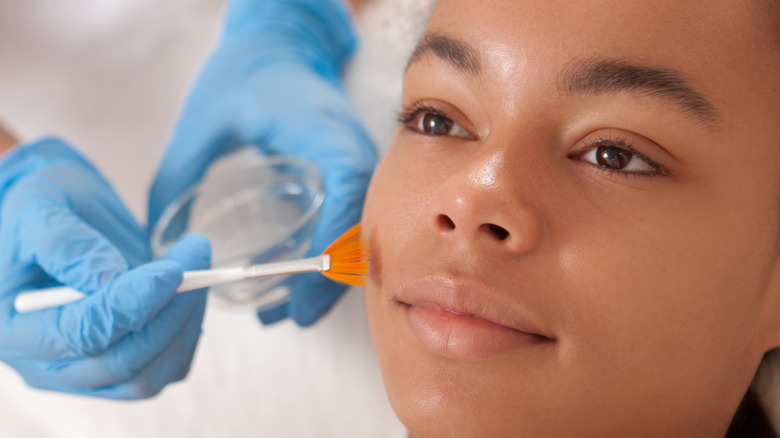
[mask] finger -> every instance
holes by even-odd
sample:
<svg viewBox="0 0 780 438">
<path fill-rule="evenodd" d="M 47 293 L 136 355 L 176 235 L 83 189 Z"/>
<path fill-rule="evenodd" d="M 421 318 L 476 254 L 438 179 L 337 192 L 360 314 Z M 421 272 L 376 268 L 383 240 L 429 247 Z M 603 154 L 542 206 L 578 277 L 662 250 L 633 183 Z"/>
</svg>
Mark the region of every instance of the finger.
<svg viewBox="0 0 780 438">
<path fill-rule="evenodd" d="M 333 282 L 322 276 L 317 277 L 313 275 L 298 279 L 298 284 L 293 286 L 291 298 L 288 304 L 288 309 L 289 315 L 299 326 L 304 327 L 310 326 L 316 322 L 332 308 L 343 294 L 347 286 Z"/>
<path fill-rule="evenodd" d="M 202 322 L 205 310 L 206 293 L 202 291 L 193 293 L 198 299 L 189 317 L 185 319 L 186 323 L 166 347 L 156 355 L 150 356 L 151 360 L 139 373 L 129 380 L 121 383 L 100 388 L 92 393 L 96 396 L 117 399 L 135 399 L 148 398 L 157 394 L 168 384 L 184 379 L 189 372 L 201 333 Z"/>
<path fill-rule="evenodd" d="M 337 167 L 324 174 L 323 182 L 326 195 L 323 204 L 320 219 L 315 228 L 308 256 L 318 255 L 334 241 L 359 221 L 370 175 L 357 175 Z M 346 287 L 333 282 L 320 274 L 295 275 L 286 282 L 291 291 L 291 298 L 289 302 L 277 307 L 258 311 L 258 318 L 265 324 L 271 324 L 289 316 L 301 326 L 309 326 L 315 322 L 330 309 Z"/>
<path fill-rule="evenodd" d="M 172 298 L 182 278 L 182 269 L 177 263 L 169 261 L 157 261 L 139 267 L 121 276 L 109 286 L 94 294 L 76 302 L 61 307 L 57 325 L 50 351 L 60 351 L 62 357 L 81 357 L 99 354 L 130 332 L 138 331 L 160 311 Z"/>
<path fill-rule="evenodd" d="M 353 180 L 348 183 L 339 179 L 344 176 L 339 172 L 332 172 L 324 177 L 327 195 L 322 210 L 321 218 L 316 227 L 312 241 L 312 249 L 320 252 L 360 220 L 367 183 L 357 183 Z M 298 276 L 290 280 L 291 297 L 288 308 L 290 317 L 298 324 L 302 326 L 308 326 L 314 323 L 323 315 L 327 313 L 345 289 L 345 286 L 333 282 L 320 274 Z"/>
<path fill-rule="evenodd" d="M 265 325 L 269 325 L 280 321 L 286 319 L 289 315 L 289 301 L 288 301 L 272 307 L 266 308 L 261 308 L 257 310 L 256 314 L 261 323 Z"/>
<path fill-rule="evenodd" d="M 105 352 L 96 356 L 51 362 L 42 370 L 40 364 L 34 375 L 27 374 L 24 379 L 29 385 L 37 388 L 114 399 L 136 399 L 152 397 L 167 384 L 183 378 L 189 368 L 200 334 L 206 299 L 206 291 L 198 291 L 175 297 L 168 306 L 141 331 L 128 334 Z"/>
<path fill-rule="evenodd" d="M 294 95 L 291 99 L 296 103 L 280 109 L 283 117 L 296 120 L 296 123 L 284 123 L 279 125 L 263 144 L 263 132 L 257 131 L 255 140 L 268 154 L 292 154 L 307 160 L 317 167 L 322 177 L 326 196 L 322 208 L 322 216 L 315 231 L 310 254 L 316 254 L 322 251 L 334 240 L 350 227 L 359 221 L 368 184 L 377 162 L 377 156 L 373 143 L 351 105 L 341 92 L 310 73 L 299 69 L 287 73 L 300 83 L 302 90 L 317 90 L 304 96 Z"/>
<path fill-rule="evenodd" d="M 147 264 L 120 276 L 110 285 L 87 297 L 60 307 L 19 314 L 13 311 L 13 296 L 2 297 L 2 309 L 10 314 L 6 322 L 4 336 L 0 337 L 0 348 L 9 351 L 18 351 L 29 357 L 48 360 L 69 359 L 98 354 L 124 335 L 143 326 L 144 322 L 154 316 L 172 296 L 181 280 L 182 270 L 175 262 L 161 261 Z"/>
<path fill-rule="evenodd" d="M 184 369 L 188 369 L 199 335 L 205 308 L 206 294 L 203 290 L 176 295 L 151 321 L 138 331 L 129 333 L 103 353 L 96 356 L 55 362 L 43 373 L 35 378 L 27 378 L 28 383 L 39 388 L 103 397 L 126 399 L 144 398 L 154 395 L 168 383 L 181 378 Z M 167 260 L 175 261 L 188 270 L 209 268 L 208 241 L 202 236 L 193 236 L 185 239 L 164 256 Z"/>
<path fill-rule="evenodd" d="M 166 316 L 158 316 L 142 332 L 132 333 L 101 355 L 84 358 L 51 362 L 39 361 L 32 366 L 26 365 L 23 377 L 28 385 L 35 388 L 96 397 L 129 400 L 147 398 L 157 394 L 166 384 L 183 379 L 188 370 L 198 342 L 205 305 L 205 291 L 188 294 L 198 299 L 184 302 L 188 306 L 178 306 Z M 177 329 L 166 343 L 154 334 L 164 325 L 169 325 L 169 318 L 177 318 Z M 143 359 L 136 355 L 139 351 L 143 351 Z"/>
<path fill-rule="evenodd" d="M 93 167 L 68 165 L 63 164 L 48 167 L 35 172 L 35 178 L 49 182 L 59 189 L 71 210 L 114 245 L 120 252 L 131 268 L 151 260 L 151 252 L 146 235 L 134 217 L 107 181 Z"/>
<path fill-rule="evenodd" d="M 345 289 L 345 286 L 333 282 L 320 274 L 306 274 L 293 276 L 286 283 L 291 291 L 291 298 L 289 302 L 275 308 L 259 311 L 258 316 L 264 324 L 270 324 L 289 316 L 301 326 L 309 326 L 315 322 L 330 309 Z M 336 239 L 359 221 L 362 211 L 362 203 L 365 196 L 365 187 L 362 183 L 354 185 L 351 189 L 339 179 L 343 176 L 338 172 L 332 172 L 324 179 L 327 186 L 339 188 L 342 190 L 325 191 L 329 194 L 323 204 L 321 218 L 315 228 L 310 255 L 319 254 Z"/>
<path fill-rule="evenodd" d="M 304 69 L 291 70 L 285 69 L 288 79 L 297 82 L 305 95 L 294 95 L 280 105 L 279 111 L 282 116 L 298 122 L 280 124 L 263 144 L 262 132 L 255 133 L 257 143 L 263 145 L 263 149 L 272 154 L 294 154 L 315 164 L 323 178 L 324 190 L 326 194 L 321 213 L 321 218 L 315 228 L 309 255 L 319 254 L 332 242 L 353 225 L 359 221 L 368 184 L 377 160 L 376 151 L 370 138 L 348 100 L 344 96 L 342 91 Z M 268 324 L 290 315 L 299 325 L 311 325 L 329 309 L 344 290 L 343 286 L 337 285 L 320 275 L 302 275 L 289 280 L 292 293 L 290 303 L 270 310 L 259 311 L 258 315 L 262 322 Z"/>
<path fill-rule="evenodd" d="M 209 242 L 203 235 L 193 235 L 178 242 L 159 261 L 145 265 L 131 272 L 136 275 L 126 275 L 104 290 L 109 292 L 95 294 L 85 299 L 82 310 L 73 305 L 73 311 L 66 305 L 60 319 L 60 326 L 70 348 L 81 356 L 93 355 L 103 351 L 127 333 L 141 330 L 170 300 L 181 282 L 184 269 L 197 269 L 209 266 L 211 253 Z M 83 327 L 78 337 L 63 329 L 70 326 Z M 177 298 L 177 303 L 196 300 L 198 298 L 185 295 Z"/>
<path fill-rule="evenodd" d="M 185 237 L 180 240 L 165 254 L 159 260 L 167 260 L 176 262 L 186 271 L 208 269 L 211 264 L 211 246 L 207 237 L 199 234 L 193 234 Z"/>
<path fill-rule="evenodd" d="M 45 180 L 34 178 L 22 182 L 9 192 L 3 211 L 2 221 L 6 224 L 17 224 L 16 228 L 7 231 L 16 233 L 13 237 L 19 246 L 18 255 L 22 260 L 39 265 L 46 273 L 60 282 L 87 293 L 96 291 L 128 269 L 128 264 L 118 249 L 107 239 L 72 211 L 67 200 L 57 187 Z"/>
<path fill-rule="evenodd" d="M 13 315 L 8 326 L 8 336 L 0 338 L 0 346 L 11 351 L 25 351 L 32 357 L 51 360 L 77 358 L 101 353 L 127 333 L 139 330 L 150 320 L 170 301 L 182 279 L 182 263 L 186 266 L 208 266 L 210 258 L 210 248 L 207 240 L 202 236 L 193 236 L 176 244 L 162 260 L 144 265 L 120 276 L 116 281 L 92 295 L 62 307 Z M 3 308 L 9 304 L 3 299 Z"/>
</svg>

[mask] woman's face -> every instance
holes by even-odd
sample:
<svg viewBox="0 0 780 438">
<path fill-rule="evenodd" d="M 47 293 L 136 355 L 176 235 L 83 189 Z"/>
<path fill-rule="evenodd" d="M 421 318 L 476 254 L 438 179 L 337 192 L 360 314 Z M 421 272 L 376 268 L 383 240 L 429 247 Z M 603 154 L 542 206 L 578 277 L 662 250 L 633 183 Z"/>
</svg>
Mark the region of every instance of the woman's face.
<svg viewBox="0 0 780 438">
<path fill-rule="evenodd" d="M 778 261 L 780 210 L 780 58 L 764 2 L 694 0 L 645 2 L 518 0 L 442 0 L 405 75 L 402 123 L 372 182 L 362 223 L 374 260 L 365 294 L 371 327 L 391 403 L 413 436 L 722 436 L 765 351 L 780 344 L 780 279 Z"/>
</svg>

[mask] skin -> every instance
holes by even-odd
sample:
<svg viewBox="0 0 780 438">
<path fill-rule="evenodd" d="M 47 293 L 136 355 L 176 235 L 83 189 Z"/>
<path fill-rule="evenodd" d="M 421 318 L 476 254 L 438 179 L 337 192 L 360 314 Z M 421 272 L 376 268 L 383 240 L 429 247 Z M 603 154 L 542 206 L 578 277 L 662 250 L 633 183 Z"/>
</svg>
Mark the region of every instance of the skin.
<svg viewBox="0 0 780 438">
<path fill-rule="evenodd" d="M 6 130 L 0 124 L 0 155 L 1 155 L 10 148 L 18 142 L 18 141 L 10 132 Z"/>
<path fill-rule="evenodd" d="M 368 0 L 348 0 L 348 2 L 347 2 L 353 11 L 359 11 L 360 9 Z"/>
<path fill-rule="evenodd" d="M 469 44 L 479 63 L 479 74 L 463 70 L 429 50 L 412 60 L 404 76 L 403 107 L 407 113 L 419 105 L 429 107 L 405 118 L 371 183 L 362 224 L 372 252 L 372 270 L 366 288 L 366 303 L 372 334 L 391 403 L 412 437 L 505 436 L 655 436 L 722 437 L 765 352 L 780 345 L 780 229 L 780 98 L 780 52 L 761 3 L 705 0 L 640 2 L 519 0 L 441 0 L 426 32 Z M 679 71 L 689 86 L 714 105 L 706 118 L 671 98 L 638 91 L 570 93 L 560 84 L 570 66 L 596 58 Z M 591 152 L 606 144 L 629 145 L 648 161 L 635 154 L 630 168 L 606 170 Z"/>
</svg>

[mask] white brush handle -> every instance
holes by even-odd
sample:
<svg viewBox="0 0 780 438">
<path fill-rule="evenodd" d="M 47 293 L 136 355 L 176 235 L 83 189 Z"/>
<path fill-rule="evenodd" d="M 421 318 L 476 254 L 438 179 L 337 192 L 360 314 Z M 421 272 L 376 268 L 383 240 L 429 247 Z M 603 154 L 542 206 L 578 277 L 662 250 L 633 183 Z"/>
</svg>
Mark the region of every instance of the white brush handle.
<svg viewBox="0 0 780 438">
<path fill-rule="evenodd" d="M 15 297 L 14 306 L 17 312 L 22 313 L 50 307 L 57 307 L 82 298 L 86 295 L 68 286 L 62 286 L 24 292 Z"/>
<path fill-rule="evenodd" d="M 324 254 L 319 256 L 305 259 L 247 266 L 247 267 L 216 269 L 192 271 L 184 271 L 183 280 L 176 292 L 179 293 L 241 280 L 279 275 L 286 275 L 300 273 L 326 271 L 330 269 L 330 255 Z M 16 311 L 20 313 L 60 306 L 85 297 L 85 294 L 69 287 L 63 286 L 24 292 L 16 296 L 14 303 Z"/>
</svg>

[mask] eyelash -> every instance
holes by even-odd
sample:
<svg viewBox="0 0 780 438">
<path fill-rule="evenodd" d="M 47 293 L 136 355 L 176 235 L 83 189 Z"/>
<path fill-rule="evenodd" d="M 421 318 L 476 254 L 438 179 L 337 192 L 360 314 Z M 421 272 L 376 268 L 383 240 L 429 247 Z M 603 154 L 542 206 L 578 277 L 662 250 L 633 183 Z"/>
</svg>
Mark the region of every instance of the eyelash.
<svg viewBox="0 0 780 438">
<path fill-rule="evenodd" d="M 411 125 L 419 114 L 423 112 L 428 112 L 441 115 L 447 117 L 436 109 L 430 106 L 422 104 L 416 104 L 408 109 L 403 109 L 399 111 L 397 117 L 397 121 L 403 125 L 407 129 L 411 128 Z M 415 128 L 413 132 L 418 132 Z"/>
<path fill-rule="evenodd" d="M 421 135 L 436 137 L 434 136 L 446 136 L 460 138 L 469 138 L 473 139 L 470 133 L 464 129 L 461 125 L 456 122 L 444 112 L 430 105 L 418 103 L 418 104 L 400 112 L 397 117 L 398 122 L 402 124 L 407 131 Z M 465 135 L 463 136 L 457 136 L 441 134 L 434 134 L 422 131 L 417 125 L 417 118 L 423 114 L 428 114 L 445 118 L 460 129 Z"/>
<path fill-rule="evenodd" d="M 598 171 L 608 175 L 636 178 L 652 178 L 669 175 L 668 170 L 637 150 L 631 143 L 624 139 L 606 138 L 600 136 L 582 148 L 580 152 L 570 155 L 570 158 L 577 159 L 593 167 Z M 641 160 L 653 169 L 652 171 L 627 171 L 620 169 L 614 169 L 583 160 L 582 158 L 589 153 L 596 150 L 601 147 L 613 147 L 621 149 L 628 152 L 632 155 L 632 159 L 637 159 Z"/>
<path fill-rule="evenodd" d="M 639 178 L 652 178 L 669 175 L 668 170 L 640 152 L 629 142 L 625 139 L 607 138 L 600 136 L 581 148 L 579 152 L 570 155 L 569 158 L 576 159 L 590 165 L 598 171 L 607 175 L 613 176 Z M 601 147 L 614 147 L 628 152 L 632 155 L 631 159 L 639 159 L 651 167 L 653 171 L 627 171 L 620 169 L 614 169 L 583 160 L 586 155 Z M 433 134 L 421 131 L 416 125 L 418 117 L 422 114 L 427 113 L 443 117 L 463 129 L 455 121 L 442 111 L 429 105 L 419 103 L 398 113 L 397 119 L 408 132 L 426 136 L 442 136 L 438 134 Z"/>
</svg>

